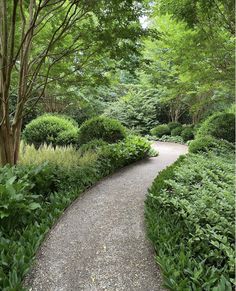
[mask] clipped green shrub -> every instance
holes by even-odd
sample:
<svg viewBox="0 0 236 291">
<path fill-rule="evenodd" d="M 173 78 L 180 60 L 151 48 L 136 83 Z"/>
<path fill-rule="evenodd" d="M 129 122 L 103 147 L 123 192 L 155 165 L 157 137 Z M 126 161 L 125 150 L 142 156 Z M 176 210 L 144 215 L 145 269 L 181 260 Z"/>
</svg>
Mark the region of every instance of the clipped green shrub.
<svg viewBox="0 0 236 291">
<path fill-rule="evenodd" d="M 183 127 L 182 127 L 178 126 L 180 127 L 175 127 L 175 128 L 171 130 L 171 136 L 181 136 L 182 130 L 183 132 Z"/>
<path fill-rule="evenodd" d="M 230 142 L 235 142 L 235 114 L 231 113 L 223 112 L 219 112 L 214 114 L 204 121 L 201 126 L 198 130 L 197 132 L 197 136 L 201 136 L 203 137 L 207 135 L 211 135 L 216 138 L 218 139 L 222 139 L 226 140 Z"/>
<path fill-rule="evenodd" d="M 179 160 L 158 175 L 149 191 L 145 209 L 148 234 L 155 247 L 157 254 L 156 258 L 163 272 L 166 287 L 171 290 L 233 290 L 235 249 L 234 248 L 235 233 L 234 224 L 234 169 L 234 151 L 223 151 L 219 153 L 212 152 L 201 154 L 191 154 Z"/>
<path fill-rule="evenodd" d="M 181 133 L 181 137 L 182 137 L 184 142 L 186 142 L 190 140 L 194 139 L 194 129 L 191 127 L 185 127 Z"/>
<path fill-rule="evenodd" d="M 105 170 L 107 167 L 107 169 L 111 168 L 111 171 L 129 164 L 135 161 L 148 157 L 151 150 L 151 143 L 144 138 L 139 136 L 128 136 L 128 137 L 116 144 L 110 144 L 103 147 L 99 155 L 99 160 Z M 108 165 L 104 166 L 104 164 L 105 163 Z"/>
<path fill-rule="evenodd" d="M 126 136 L 126 130 L 124 126 L 118 121 L 113 119 L 111 119 L 104 117 L 96 117 L 91 119 L 84 122 L 81 126 L 79 130 L 79 143 L 80 145 L 85 144 L 95 139 L 101 139 L 109 143 L 114 143 L 125 138 Z"/>
<path fill-rule="evenodd" d="M 94 139 L 87 143 L 82 145 L 79 149 L 79 153 L 82 155 L 84 155 L 86 152 L 91 151 L 97 152 L 100 148 L 106 145 L 108 145 L 108 143 L 101 139 Z"/>
<path fill-rule="evenodd" d="M 47 116 L 56 116 L 60 118 L 63 118 L 70 121 L 76 128 L 78 127 L 78 123 L 75 119 L 70 116 L 65 114 L 53 113 L 46 113 L 42 115 Z"/>
<path fill-rule="evenodd" d="M 171 131 L 176 128 L 179 127 L 183 126 L 180 124 L 182 123 L 176 122 L 170 122 L 167 124 L 170 130 Z"/>
<path fill-rule="evenodd" d="M 52 144 L 53 146 L 62 145 L 64 146 L 77 143 L 78 135 L 78 130 L 75 126 L 73 122 L 58 115 L 51 115 L 47 114 L 39 117 L 31 121 L 25 128 L 23 132 L 23 137 L 25 141 L 29 144 L 33 144 L 37 148 L 43 144 L 48 144 L 46 145 Z"/>
<path fill-rule="evenodd" d="M 66 131 L 64 131 L 58 134 L 58 136 L 56 140 L 56 145 L 61 146 L 66 146 L 71 145 L 78 146 L 78 128 L 73 128 L 73 129 Z"/>
<path fill-rule="evenodd" d="M 161 124 L 163 125 L 159 125 L 150 130 L 151 135 L 159 137 L 159 138 L 163 136 L 164 135 L 170 135 L 171 132 L 170 129 L 167 124 Z"/>
<path fill-rule="evenodd" d="M 206 136 L 204 137 L 199 137 L 196 139 L 190 142 L 189 147 L 189 152 L 194 153 L 202 152 L 206 152 L 211 150 L 218 151 L 222 149 L 228 150 L 232 150 L 235 148 L 233 144 L 227 141 L 223 140 L 218 140 L 215 138 L 211 136 Z"/>
</svg>

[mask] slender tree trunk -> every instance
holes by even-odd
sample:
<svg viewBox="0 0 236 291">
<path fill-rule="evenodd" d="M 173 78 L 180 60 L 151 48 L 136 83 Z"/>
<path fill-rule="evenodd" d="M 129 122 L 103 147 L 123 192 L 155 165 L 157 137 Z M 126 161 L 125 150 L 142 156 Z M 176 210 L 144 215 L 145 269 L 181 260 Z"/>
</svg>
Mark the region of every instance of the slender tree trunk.
<svg viewBox="0 0 236 291">
<path fill-rule="evenodd" d="M 11 129 L 6 126 L 7 125 L 2 125 L 0 129 L 0 146 L 1 162 L 2 166 L 3 166 L 7 164 L 14 165 L 14 142 L 13 135 Z"/>
<path fill-rule="evenodd" d="M 22 118 L 21 118 L 15 128 L 14 133 L 14 164 L 16 164 L 19 158 L 20 146 L 20 141 L 22 125 Z"/>
<path fill-rule="evenodd" d="M 0 0 L 0 164 L 4 165 L 8 164 L 12 165 L 16 164 L 19 157 L 20 139 L 23 115 L 26 104 L 32 93 L 33 88 L 37 88 L 40 92 L 36 102 L 43 96 L 48 80 L 51 68 L 69 53 L 74 54 L 76 44 L 79 38 L 75 37 L 74 43 L 68 45 L 68 49 L 62 49 L 58 57 L 48 63 L 46 74 L 41 85 L 36 86 L 40 71 L 44 65 L 51 51 L 59 41 L 65 37 L 67 31 L 71 29 L 73 25 L 85 17 L 90 12 L 90 8 L 80 10 L 80 1 L 55 1 L 53 9 L 50 3 L 54 1 L 19 0 Z M 66 9 L 60 22 L 53 30 L 48 41 L 46 42 L 45 46 L 34 60 L 31 55 L 33 38 L 44 28 L 46 24 L 50 23 L 50 14 L 61 10 L 64 5 Z M 16 104 L 13 111 L 10 105 L 10 88 L 14 87 L 12 81 L 14 71 L 18 81 L 18 88 Z M 20 26 L 21 34 L 16 36 L 16 31 Z"/>
<path fill-rule="evenodd" d="M 20 144 L 20 138 L 22 122 L 22 118 L 15 126 L 8 126 L 4 123 L 1 125 L 0 130 L 0 164 L 3 166 L 7 164 L 14 165 L 16 164 L 19 158 Z"/>
<path fill-rule="evenodd" d="M 178 122 L 180 115 L 180 110 L 178 107 L 177 109 L 175 105 L 170 105 L 170 110 L 169 112 L 171 113 L 169 113 L 171 121 L 174 122 Z"/>
</svg>

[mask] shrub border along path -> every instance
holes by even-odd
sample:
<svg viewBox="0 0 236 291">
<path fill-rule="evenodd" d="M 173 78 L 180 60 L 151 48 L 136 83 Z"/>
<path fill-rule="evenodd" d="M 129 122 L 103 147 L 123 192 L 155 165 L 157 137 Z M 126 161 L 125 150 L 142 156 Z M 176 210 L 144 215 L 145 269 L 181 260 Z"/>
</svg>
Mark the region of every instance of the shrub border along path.
<svg viewBox="0 0 236 291">
<path fill-rule="evenodd" d="M 26 278 L 25 283 L 32 290 L 85 290 L 113 290 L 157 291 L 165 290 L 161 287 L 162 281 L 161 276 L 154 259 L 154 252 L 145 235 L 144 216 L 144 202 L 147 189 L 151 184 L 157 173 L 175 161 L 179 155 L 186 153 L 188 147 L 178 144 L 155 142 L 155 146 L 159 152 L 159 156 L 142 161 L 127 167 L 104 179 L 77 199 L 68 209 L 50 232 L 37 254 L 36 264 Z"/>
</svg>

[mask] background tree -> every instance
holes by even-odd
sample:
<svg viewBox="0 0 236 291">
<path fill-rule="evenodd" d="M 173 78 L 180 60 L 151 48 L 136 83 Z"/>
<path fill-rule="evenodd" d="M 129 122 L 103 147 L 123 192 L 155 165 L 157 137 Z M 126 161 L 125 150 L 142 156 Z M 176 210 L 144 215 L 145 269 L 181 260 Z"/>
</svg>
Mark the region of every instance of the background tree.
<svg viewBox="0 0 236 291">
<path fill-rule="evenodd" d="M 99 1 L 39 0 L 30 0 L 26 1 L 18 0 L 0 0 L 0 129 L 0 151 L 2 164 L 8 163 L 13 164 L 17 162 L 18 158 L 22 120 L 25 113 L 26 105 L 30 103 L 32 108 L 44 94 L 48 83 L 65 79 L 65 75 L 77 72 L 78 76 L 84 73 L 83 68 L 95 56 L 106 54 L 112 59 L 119 60 L 124 63 L 130 52 L 134 53 L 138 48 L 138 44 L 135 40 L 142 34 L 138 18 L 142 13 L 141 1 L 130 1 L 126 0 L 110 1 L 103 0 Z M 56 77 L 56 67 L 63 64 L 65 58 L 71 62 L 66 71 L 60 72 Z M 14 110 L 10 111 L 12 98 L 14 105 Z M 11 96 L 17 96 L 17 101 L 14 100 Z"/>
<path fill-rule="evenodd" d="M 181 1 L 177 1 L 157 1 L 153 3 L 151 16 L 149 20 L 149 26 L 154 33 L 149 37 L 144 39 L 144 62 L 143 69 L 140 73 L 141 81 L 143 80 L 151 86 L 165 88 L 166 92 L 163 97 L 163 102 L 169 106 L 170 116 L 172 120 L 177 120 L 187 114 L 191 116 L 193 123 L 197 123 L 215 110 L 219 110 L 232 104 L 234 97 L 234 39 L 232 33 L 232 12 L 233 8 L 232 1 L 225 3 L 222 1 Z"/>
</svg>

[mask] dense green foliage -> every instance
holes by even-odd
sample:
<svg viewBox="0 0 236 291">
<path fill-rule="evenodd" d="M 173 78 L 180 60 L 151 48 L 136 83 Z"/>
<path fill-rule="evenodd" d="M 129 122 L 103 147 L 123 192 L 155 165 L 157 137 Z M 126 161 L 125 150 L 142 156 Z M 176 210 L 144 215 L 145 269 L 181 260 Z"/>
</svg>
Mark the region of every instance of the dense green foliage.
<svg viewBox="0 0 236 291">
<path fill-rule="evenodd" d="M 107 145 L 108 143 L 101 139 L 94 139 L 86 143 L 81 146 L 80 145 L 79 152 L 82 156 L 83 155 L 87 152 L 90 151 L 95 152 L 99 151 L 101 147 Z"/>
<path fill-rule="evenodd" d="M 184 158 L 179 159 L 176 163 L 160 173 L 150 189 L 146 204 L 146 215 L 149 237 L 153 242 L 157 252 L 157 260 L 164 274 L 165 284 L 170 290 L 180 291 L 187 290 L 233 290 L 234 268 L 234 259 L 235 255 L 234 246 L 234 151 L 222 149 L 217 154 L 210 152 L 200 155 L 190 154 Z"/>
<path fill-rule="evenodd" d="M 160 0 L 152 2 L 151 18 L 149 27 L 153 29 L 153 33 L 149 37 L 144 39 L 144 60 L 143 71 L 140 72 L 141 80 L 153 88 L 159 87 L 163 88 L 162 101 L 169 109 L 169 115 L 173 121 L 190 116 L 191 122 L 195 124 L 214 112 L 228 107 L 233 103 L 234 95 L 234 34 L 230 28 L 233 28 L 232 15 L 235 10 L 233 1 L 223 1 L 219 0 L 213 1 L 188 1 Z M 185 119 L 182 123 L 189 123 Z"/>
<path fill-rule="evenodd" d="M 235 140 L 235 114 L 231 113 L 224 112 L 220 113 L 216 113 L 211 116 L 203 122 L 197 133 L 198 136 L 202 136 L 211 135 L 216 138 L 220 139 L 224 139 L 230 142 L 234 142 Z"/>
<path fill-rule="evenodd" d="M 1 235 L 0 240 L 1 251 L 0 258 L 0 290 L 22 290 L 21 281 L 28 270 L 37 249 L 48 230 L 63 211 L 80 193 L 100 179 L 121 167 L 148 156 L 150 149 L 150 143 L 144 139 L 136 136 L 131 136 L 115 144 L 108 144 L 95 141 L 96 147 L 89 145 L 86 152 L 84 147 L 82 154 L 71 147 L 63 148 L 58 148 L 44 146 L 37 150 L 32 146 L 26 145 L 22 152 L 20 164 L 16 167 L 5 167 L 0 169 L 0 231 Z"/>
<path fill-rule="evenodd" d="M 159 125 L 155 127 L 152 129 L 151 129 L 150 133 L 154 136 L 158 137 L 162 137 L 164 135 L 169 135 L 170 133 L 170 129 L 167 124 L 161 124 L 163 125 Z"/>
<path fill-rule="evenodd" d="M 172 142 L 176 143 L 185 144 L 185 142 L 181 136 L 176 136 L 164 135 L 160 138 L 157 138 L 158 141 L 167 142 Z"/>
<path fill-rule="evenodd" d="M 148 133 L 154 126 L 168 121 L 167 110 L 165 106 L 161 102 L 161 90 L 149 90 L 139 85 L 132 84 L 124 86 L 128 92 L 123 95 L 116 102 L 112 102 L 105 110 L 104 114 L 109 117 L 118 119 L 119 121 L 127 127 L 134 130 L 139 133 L 144 134 Z"/>
<path fill-rule="evenodd" d="M 182 130 L 183 132 L 183 127 L 175 127 L 175 128 L 171 130 L 171 136 L 181 136 Z"/>
<path fill-rule="evenodd" d="M 178 128 L 182 126 L 181 123 L 177 122 L 172 122 L 168 123 L 168 126 L 170 130 L 171 131 L 176 128 Z"/>
<path fill-rule="evenodd" d="M 121 123 L 114 119 L 110 119 L 105 117 L 96 117 L 91 119 L 84 122 L 81 126 L 79 130 L 79 141 L 80 145 L 87 143 L 92 140 L 95 139 L 101 139 L 109 143 L 114 143 L 126 137 L 126 131 L 125 127 L 121 125 Z"/>
<path fill-rule="evenodd" d="M 150 144 L 144 138 L 136 136 L 130 136 L 125 139 L 126 140 L 121 141 L 115 145 L 112 144 L 105 147 L 104 147 L 100 157 L 101 159 L 101 163 L 105 164 L 108 163 L 107 168 L 108 169 L 112 167 L 116 168 L 117 167 L 121 167 L 129 164 L 134 161 L 142 159 L 148 156 L 150 151 Z"/>
<path fill-rule="evenodd" d="M 194 153 L 202 152 L 206 152 L 210 150 L 216 151 L 216 152 L 221 150 L 223 149 L 231 151 L 234 149 L 234 145 L 231 143 L 224 140 L 218 140 L 211 136 L 205 136 L 203 137 L 199 137 L 194 140 L 190 142 L 189 147 L 189 152 Z"/>
<path fill-rule="evenodd" d="M 174 291 L 204 290 L 223 291 L 232 290 L 233 268 L 233 172 L 235 129 L 235 113 L 234 100 L 235 82 L 234 25 L 235 5 L 232 0 L 159 0 L 147 1 L 137 0 L 71 1 L 67 0 L 51 1 L 11 1 L 3 0 L 0 9 L 2 20 L 0 55 L 0 113 L 0 152 L 2 157 L 8 153 L 13 165 L 18 159 L 18 146 L 21 136 L 26 143 L 22 143 L 20 148 L 19 165 L 12 167 L 6 166 L 0 169 L 0 290 L 22 290 L 21 281 L 28 269 L 36 251 L 45 234 L 65 208 L 84 190 L 106 175 L 130 163 L 156 153 L 150 151 L 150 144 L 143 138 L 132 134 L 151 134 L 150 140 L 184 143 L 190 141 L 189 148 L 190 154 L 179 159 L 176 163 L 160 173 L 149 192 L 146 208 L 149 233 L 158 253 L 158 261 L 164 273 L 167 287 Z"/>
<path fill-rule="evenodd" d="M 149 137 L 151 139 L 156 140 L 169 142 L 184 143 L 188 142 L 190 140 L 194 139 L 195 131 L 194 127 L 191 125 L 183 125 L 177 122 L 171 122 L 167 124 L 162 124 L 155 127 L 150 130 L 152 137 L 153 138 Z"/>
<path fill-rule="evenodd" d="M 24 138 L 27 143 L 32 144 L 37 147 L 43 144 L 52 144 L 53 146 L 60 145 L 65 145 L 76 144 L 78 139 L 78 129 L 75 122 L 69 119 L 62 116 L 56 115 L 50 115 L 46 114 L 39 117 L 33 120 L 28 124 L 26 126 L 23 133 Z"/>
<path fill-rule="evenodd" d="M 6 168 L 0 168 L 0 202 L 0 226 L 1 230 L 4 226 L 5 231 L 8 232 L 13 229 L 24 226 L 27 222 L 31 213 L 36 209 L 40 208 L 40 204 L 36 202 L 38 202 L 39 196 L 31 194 L 34 184 L 29 182 L 29 174 L 18 172 L 16 168 L 4 167 Z M 17 176 L 15 175 L 17 171 Z M 18 218 L 16 221 L 16 216 Z"/>
<path fill-rule="evenodd" d="M 194 129 L 192 127 L 188 126 L 184 128 L 181 133 L 181 137 L 182 137 L 184 142 L 186 142 L 190 140 L 194 139 Z"/>
</svg>

